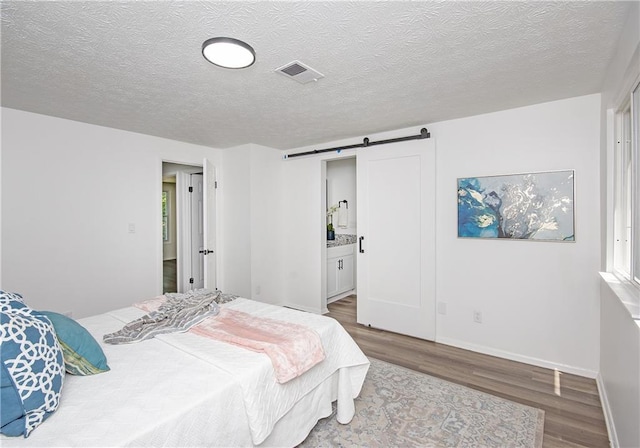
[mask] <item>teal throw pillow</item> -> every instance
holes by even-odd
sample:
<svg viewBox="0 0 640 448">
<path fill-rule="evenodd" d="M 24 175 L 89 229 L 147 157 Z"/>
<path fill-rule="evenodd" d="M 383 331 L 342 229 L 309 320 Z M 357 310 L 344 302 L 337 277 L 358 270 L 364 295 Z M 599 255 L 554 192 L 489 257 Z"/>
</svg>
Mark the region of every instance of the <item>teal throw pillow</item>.
<svg viewBox="0 0 640 448">
<path fill-rule="evenodd" d="M 66 371 L 71 374 L 76 375 L 91 375 L 101 373 L 110 370 L 106 357 L 102 349 L 98 343 L 88 331 L 81 325 L 73 319 L 59 313 L 48 311 L 39 311 L 35 313 L 48 317 L 54 327 L 58 341 L 62 349 Z"/>
</svg>

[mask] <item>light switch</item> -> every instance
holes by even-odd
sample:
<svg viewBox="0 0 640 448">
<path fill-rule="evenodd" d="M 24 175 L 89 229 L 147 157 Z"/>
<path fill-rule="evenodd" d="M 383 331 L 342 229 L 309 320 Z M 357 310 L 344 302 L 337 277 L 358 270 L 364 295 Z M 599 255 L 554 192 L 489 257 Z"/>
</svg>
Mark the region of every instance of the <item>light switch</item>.
<svg viewBox="0 0 640 448">
<path fill-rule="evenodd" d="M 136 232 L 136 228 L 135 223 L 129 223 L 128 225 L 128 229 L 129 233 L 134 233 Z"/>
</svg>

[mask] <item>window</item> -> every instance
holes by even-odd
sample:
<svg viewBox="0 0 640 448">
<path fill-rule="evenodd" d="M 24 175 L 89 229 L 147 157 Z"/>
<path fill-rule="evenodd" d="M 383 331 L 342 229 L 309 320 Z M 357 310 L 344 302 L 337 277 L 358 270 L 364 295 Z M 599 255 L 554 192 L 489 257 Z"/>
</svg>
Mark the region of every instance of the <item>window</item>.
<svg viewBox="0 0 640 448">
<path fill-rule="evenodd" d="M 169 191 L 162 191 L 162 233 L 164 243 L 169 241 Z"/>
<path fill-rule="evenodd" d="M 615 189 L 614 234 L 615 239 L 614 252 L 614 268 L 617 274 L 625 278 L 640 288 L 640 170 L 639 166 L 640 152 L 640 83 L 636 83 L 627 101 L 618 111 L 616 123 L 616 170 Z"/>
</svg>

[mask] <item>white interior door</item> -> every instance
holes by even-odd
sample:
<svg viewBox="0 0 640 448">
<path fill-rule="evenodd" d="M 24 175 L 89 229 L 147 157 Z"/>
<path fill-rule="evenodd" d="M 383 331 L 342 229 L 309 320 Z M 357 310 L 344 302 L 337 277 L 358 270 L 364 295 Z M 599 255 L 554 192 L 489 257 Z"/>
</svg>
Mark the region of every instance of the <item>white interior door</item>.
<svg viewBox="0 0 640 448">
<path fill-rule="evenodd" d="M 177 260 L 177 292 L 185 292 L 192 288 L 189 280 L 191 276 L 191 255 L 190 234 L 191 230 L 190 219 L 190 203 L 191 201 L 189 193 L 190 177 L 187 172 L 178 171 L 176 174 L 176 198 L 177 220 L 177 251 L 178 255 Z"/>
<path fill-rule="evenodd" d="M 216 174 L 214 165 L 205 158 L 203 162 L 204 180 L 204 194 L 203 199 L 206 212 L 204 213 L 203 222 L 204 236 L 203 234 L 204 244 L 204 287 L 213 290 L 217 289 L 216 266 L 216 262 L 217 254 L 215 253 L 216 233 L 216 229 L 215 225 L 216 219 Z"/>
<path fill-rule="evenodd" d="M 177 205 L 178 258 L 177 273 L 178 292 L 185 292 L 191 289 L 203 288 L 216 289 L 216 258 L 215 249 L 216 195 L 215 168 L 208 160 L 204 159 L 202 168 L 192 166 L 176 173 Z M 198 173 L 193 172 L 198 169 L 202 171 Z"/>
<path fill-rule="evenodd" d="M 357 321 L 362 324 L 428 340 L 435 340 L 435 142 L 430 139 L 425 139 L 360 150 L 357 156 L 357 216 L 359 241 L 357 258 Z"/>
</svg>

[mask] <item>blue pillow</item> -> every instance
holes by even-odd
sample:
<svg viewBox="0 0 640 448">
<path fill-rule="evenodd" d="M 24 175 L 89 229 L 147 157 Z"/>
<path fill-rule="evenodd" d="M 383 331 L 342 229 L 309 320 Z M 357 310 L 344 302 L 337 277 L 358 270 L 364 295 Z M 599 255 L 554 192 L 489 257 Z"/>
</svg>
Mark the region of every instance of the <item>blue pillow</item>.
<svg viewBox="0 0 640 448">
<path fill-rule="evenodd" d="M 97 341 L 92 336 L 84 327 L 74 320 L 64 315 L 58 313 L 47 311 L 37 311 L 36 313 L 48 317 L 54 327 L 58 341 L 62 349 L 66 371 L 71 374 L 78 375 L 92 375 L 110 370 L 104 353 Z"/>
<path fill-rule="evenodd" d="M 6 369 L 4 363 L 0 362 L 0 395 L 1 399 L 0 412 L 0 418 L 1 426 L 5 426 L 5 422 L 14 422 L 19 420 L 23 415 L 23 410 L 20 397 L 18 394 L 10 375 Z M 16 310 L 28 308 L 24 303 L 22 296 L 19 294 L 0 290 L 0 312 L 5 313 L 12 313 Z M 5 345 L 3 342 L 3 351 Z M 4 316 L 2 321 L 4 324 Z"/>
<path fill-rule="evenodd" d="M 45 316 L 38 316 L 28 307 L 9 309 L 0 311 L 0 343 L 2 347 L 0 354 L 0 433 L 10 436 L 27 436 L 58 408 L 65 373 L 62 351 L 58 344 L 53 326 Z"/>
<path fill-rule="evenodd" d="M 28 308 L 23 299 L 21 295 L 17 293 L 8 292 L 0 290 L 0 312 L 7 312 L 12 310 Z"/>
<path fill-rule="evenodd" d="M 24 415 L 24 409 L 22 405 L 22 401 L 15 387 L 11 377 L 4 364 L 0 362 L 0 418 L 1 432 L 4 434 L 10 433 L 15 435 L 19 435 L 23 432 L 24 423 L 22 419 Z"/>
</svg>

